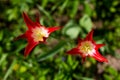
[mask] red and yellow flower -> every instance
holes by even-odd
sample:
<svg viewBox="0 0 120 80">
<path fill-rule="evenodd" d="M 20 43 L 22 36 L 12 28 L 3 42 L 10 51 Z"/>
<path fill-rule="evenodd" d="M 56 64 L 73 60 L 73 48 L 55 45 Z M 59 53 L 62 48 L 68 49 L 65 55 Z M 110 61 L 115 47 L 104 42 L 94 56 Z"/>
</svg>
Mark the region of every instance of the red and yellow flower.
<svg viewBox="0 0 120 80">
<path fill-rule="evenodd" d="M 28 28 L 28 30 L 23 34 L 17 37 L 16 39 L 23 38 L 27 39 L 28 43 L 28 44 L 25 49 L 24 54 L 24 56 L 26 56 L 30 53 L 33 48 L 41 42 L 43 42 L 44 43 L 51 33 L 55 31 L 60 29 L 60 27 L 49 27 L 47 28 L 39 23 L 39 18 L 36 18 L 36 22 L 31 21 L 27 14 L 24 12 L 23 13 L 23 17 L 26 24 Z"/>
<path fill-rule="evenodd" d="M 72 55 L 77 54 L 81 55 L 82 59 L 83 63 L 84 62 L 87 56 L 95 58 L 97 61 L 102 62 L 108 62 L 108 60 L 99 53 L 98 49 L 103 46 L 105 45 L 103 44 L 96 44 L 96 43 L 93 39 L 93 30 L 89 33 L 88 34 L 85 39 L 81 40 L 83 39 L 79 39 L 78 42 L 78 44 L 76 48 L 74 48 L 67 52 L 69 54 L 74 54 Z"/>
</svg>

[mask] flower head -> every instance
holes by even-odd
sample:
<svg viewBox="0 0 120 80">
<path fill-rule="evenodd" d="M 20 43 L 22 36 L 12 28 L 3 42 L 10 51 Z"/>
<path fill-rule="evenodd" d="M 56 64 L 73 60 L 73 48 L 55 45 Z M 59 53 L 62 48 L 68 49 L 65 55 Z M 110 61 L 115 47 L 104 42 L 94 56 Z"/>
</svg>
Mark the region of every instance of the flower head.
<svg viewBox="0 0 120 80">
<path fill-rule="evenodd" d="M 96 44 L 94 40 L 93 39 L 93 30 L 89 33 L 88 34 L 85 39 L 81 40 L 83 39 L 79 39 L 78 42 L 78 44 L 76 48 L 74 48 L 67 52 L 69 54 L 74 54 L 72 55 L 77 54 L 81 55 L 82 59 L 83 63 L 84 62 L 86 57 L 89 56 L 95 58 L 97 61 L 102 62 L 108 62 L 108 60 L 99 53 L 98 49 L 103 46 L 105 45 L 103 44 Z"/>
<path fill-rule="evenodd" d="M 28 44 L 25 49 L 24 54 L 24 56 L 26 56 L 30 53 L 33 48 L 41 42 L 43 42 L 44 43 L 51 33 L 55 31 L 60 29 L 60 27 L 51 27 L 47 28 L 39 23 L 39 18 L 36 18 L 36 22 L 31 21 L 27 14 L 24 12 L 23 13 L 23 17 L 26 24 L 28 28 L 28 30 L 23 34 L 17 37 L 16 39 L 22 38 L 26 38 L 28 42 Z"/>
</svg>

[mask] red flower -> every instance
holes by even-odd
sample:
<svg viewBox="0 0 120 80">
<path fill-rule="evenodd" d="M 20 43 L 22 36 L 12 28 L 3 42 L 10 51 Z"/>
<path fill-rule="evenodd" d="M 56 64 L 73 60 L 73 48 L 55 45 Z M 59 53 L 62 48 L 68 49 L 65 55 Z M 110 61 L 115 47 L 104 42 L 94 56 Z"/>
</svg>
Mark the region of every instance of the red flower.
<svg viewBox="0 0 120 80">
<path fill-rule="evenodd" d="M 88 34 L 85 39 L 81 40 L 81 39 L 78 40 L 78 44 L 76 48 L 74 48 L 66 53 L 71 54 L 77 54 L 81 55 L 82 59 L 83 63 L 84 62 L 86 57 L 89 56 L 95 58 L 97 61 L 102 62 L 108 62 L 108 60 L 99 53 L 98 49 L 103 46 L 105 45 L 103 44 L 96 44 L 94 40 L 93 39 L 93 30 L 89 33 Z"/>
<path fill-rule="evenodd" d="M 26 24 L 28 28 L 28 30 L 23 34 L 17 37 L 16 39 L 22 38 L 26 38 L 28 42 L 28 44 L 25 49 L 24 54 L 24 56 L 26 56 L 30 53 L 33 48 L 41 42 L 45 42 L 47 37 L 51 34 L 50 33 L 54 32 L 55 31 L 60 29 L 60 27 L 52 27 L 46 28 L 46 27 L 41 25 L 39 22 L 39 18 L 36 18 L 36 22 L 31 21 L 27 14 L 23 12 L 23 17 Z"/>
</svg>

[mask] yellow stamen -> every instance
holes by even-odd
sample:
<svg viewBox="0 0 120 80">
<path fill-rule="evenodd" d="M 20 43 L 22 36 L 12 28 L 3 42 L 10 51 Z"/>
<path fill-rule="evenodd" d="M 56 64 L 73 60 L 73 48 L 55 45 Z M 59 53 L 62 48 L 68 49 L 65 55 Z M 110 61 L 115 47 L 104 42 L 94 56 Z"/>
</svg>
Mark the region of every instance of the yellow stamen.
<svg viewBox="0 0 120 80">
<path fill-rule="evenodd" d="M 89 54 L 93 53 L 94 49 L 94 45 L 89 41 L 84 41 L 86 42 L 82 42 L 80 47 L 79 48 L 82 53 Z"/>
<path fill-rule="evenodd" d="M 43 41 L 43 37 L 48 37 L 48 31 L 43 28 L 40 28 L 38 27 L 32 30 L 33 33 L 32 36 L 34 39 L 34 41 L 38 42 L 39 41 Z"/>
</svg>

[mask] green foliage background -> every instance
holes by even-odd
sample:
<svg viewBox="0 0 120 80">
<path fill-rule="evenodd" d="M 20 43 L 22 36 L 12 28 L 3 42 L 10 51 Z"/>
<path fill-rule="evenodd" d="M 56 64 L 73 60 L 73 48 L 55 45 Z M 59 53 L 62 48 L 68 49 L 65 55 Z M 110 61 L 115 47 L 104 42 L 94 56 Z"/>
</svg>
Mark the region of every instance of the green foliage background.
<svg viewBox="0 0 120 80">
<path fill-rule="evenodd" d="M 120 1 L 118 0 L 58 0 L 4 0 L 0 0 L 0 80 L 120 80 L 120 69 L 113 67 L 120 63 L 120 7 Z M 22 40 L 14 41 L 14 38 L 21 34 L 25 32 L 27 28 L 24 22 L 22 16 L 22 12 L 24 11 L 30 16 L 33 21 L 35 21 L 35 14 L 38 13 L 40 14 L 40 21 L 42 25 L 49 26 L 63 26 L 63 28 L 59 31 L 52 33 L 48 39 L 46 44 L 40 44 L 37 46 L 35 48 L 27 58 L 24 58 L 23 53 L 24 53 L 24 49 L 27 43 L 25 40 Z M 100 49 L 101 54 L 105 56 L 110 56 L 109 61 L 108 63 L 100 63 L 95 60 L 92 58 L 88 58 L 84 64 L 81 63 L 81 57 L 79 56 L 74 56 L 68 55 L 67 56 L 66 51 L 71 49 L 77 45 L 77 37 L 84 38 L 86 35 L 92 28 L 95 28 L 94 37 L 95 41 L 98 43 L 104 43 L 107 45 L 106 46 Z M 113 62 L 112 60 L 114 59 L 114 64 L 110 64 Z M 103 70 L 100 74 L 99 71 L 99 70 Z M 99 68 L 99 64 L 100 65 L 100 69 Z"/>
</svg>

